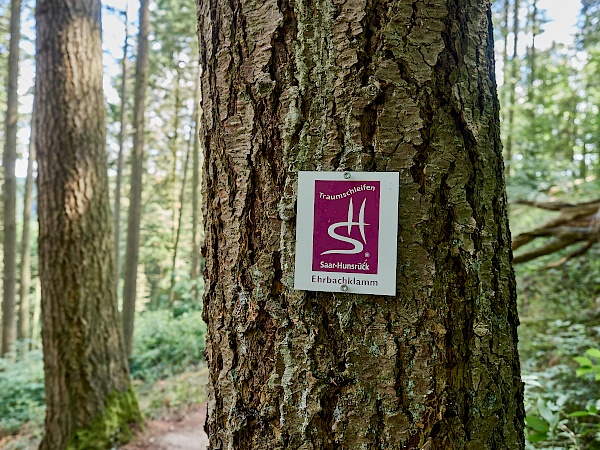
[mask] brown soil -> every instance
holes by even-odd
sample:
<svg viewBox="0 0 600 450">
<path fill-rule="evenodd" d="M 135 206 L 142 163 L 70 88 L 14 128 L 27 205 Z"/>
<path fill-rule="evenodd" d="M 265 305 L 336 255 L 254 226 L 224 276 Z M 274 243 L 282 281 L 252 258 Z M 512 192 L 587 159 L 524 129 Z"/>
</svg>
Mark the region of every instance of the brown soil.
<svg viewBox="0 0 600 450">
<path fill-rule="evenodd" d="M 146 429 L 142 431 L 128 444 L 120 448 L 124 450 L 204 450 L 208 447 L 208 438 L 205 433 L 203 428 L 206 417 L 206 403 L 205 403 L 188 411 L 182 416 L 167 417 L 160 420 L 151 420 L 146 422 Z"/>
</svg>

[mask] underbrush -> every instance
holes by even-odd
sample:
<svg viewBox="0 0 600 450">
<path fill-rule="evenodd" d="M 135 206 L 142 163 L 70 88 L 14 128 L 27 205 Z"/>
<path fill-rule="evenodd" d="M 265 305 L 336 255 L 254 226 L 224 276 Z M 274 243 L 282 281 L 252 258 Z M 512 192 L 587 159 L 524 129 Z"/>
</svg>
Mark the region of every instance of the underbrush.
<svg viewBox="0 0 600 450">
<path fill-rule="evenodd" d="M 199 311 L 186 311 L 176 317 L 169 310 L 145 311 L 136 317 L 133 350 L 130 365 L 133 382 L 143 414 L 151 420 L 171 414 L 184 414 L 187 409 L 205 400 L 204 389 L 207 377 L 207 370 L 203 364 L 204 338 L 206 329 Z M 42 435 L 45 410 L 43 360 L 41 348 L 25 352 L 18 346 L 8 358 L 0 359 L 0 447 L 4 450 L 32 450 L 36 448 Z"/>
<path fill-rule="evenodd" d="M 600 416 L 596 413 L 600 405 L 600 383 L 582 369 L 581 362 L 590 359 L 586 356 L 590 349 L 600 348 L 600 253 L 594 248 L 587 257 L 574 260 L 558 268 L 548 270 L 542 269 L 549 260 L 543 259 L 516 267 L 520 317 L 521 321 L 519 332 L 522 375 L 525 386 L 525 403 L 527 418 L 526 449 L 600 450 Z"/>
<path fill-rule="evenodd" d="M 208 377 L 208 367 L 200 366 L 194 370 L 190 369 L 182 373 L 152 382 L 147 382 L 137 379 L 133 382 L 140 406 L 146 418 L 151 420 L 170 417 L 172 415 L 178 416 L 184 414 L 191 408 L 205 401 L 206 397 L 205 388 Z"/>
<path fill-rule="evenodd" d="M 205 344 L 206 326 L 202 320 L 200 311 L 189 311 L 176 317 L 169 311 L 165 310 L 145 311 L 137 317 L 135 326 L 132 356 L 130 360 L 131 377 L 149 381 L 157 380 L 181 373 L 202 363 Z"/>
<path fill-rule="evenodd" d="M 5 358 L 0 359 L 0 438 L 18 432 L 22 424 L 28 422 L 34 427 L 40 427 L 43 423 L 45 411 L 44 400 L 45 393 L 44 386 L 43 361 L 42 351 L 38 349 L 26 352 L 23 351 L 23 346 L 19 345 L 15 350 Z"/>
</svg>

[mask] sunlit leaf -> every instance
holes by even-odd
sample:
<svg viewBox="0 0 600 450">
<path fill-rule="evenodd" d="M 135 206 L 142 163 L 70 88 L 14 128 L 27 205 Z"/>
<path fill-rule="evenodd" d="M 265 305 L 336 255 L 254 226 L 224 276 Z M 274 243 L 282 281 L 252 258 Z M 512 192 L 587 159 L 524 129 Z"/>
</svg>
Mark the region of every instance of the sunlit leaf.
<svg viewBox="0 0 600 450">
<path fill-rule="evenodd" d="M 528 415 L 525 419 L 526 424 L 531 428 L 536 431 L 540 433 L 547 433 L 549 430 L 549 425 L 547 422 L 540 418 L 536 416 Z"/>
</svg>

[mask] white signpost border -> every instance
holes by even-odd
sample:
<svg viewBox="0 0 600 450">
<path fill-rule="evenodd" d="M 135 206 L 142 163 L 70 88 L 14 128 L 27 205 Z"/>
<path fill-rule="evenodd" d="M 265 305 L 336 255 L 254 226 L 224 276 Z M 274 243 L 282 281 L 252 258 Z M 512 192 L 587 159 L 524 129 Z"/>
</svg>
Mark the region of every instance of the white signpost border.
<svg viewBox="0 0 600 450">
<path fill-rule="evenodd" d="M 296 225 L 296 247 L 294 289 L 327 292 L 343 292 L 361 294 L 396 295 L 397 243 L 399 184 L 399 172 L 335 172 L 301 171 L 298 175 L 298 191 Z M 380 181 L 380 186 L 378 274 L 365 274 L 316 271 L 312 270 L 313 250 L 315 180 Z M 335 280 L 335 283 L 319 283 L 312 280 L 317 278 Z M 360 284 L 352 283 L 359 279 Z"/>
</svg>

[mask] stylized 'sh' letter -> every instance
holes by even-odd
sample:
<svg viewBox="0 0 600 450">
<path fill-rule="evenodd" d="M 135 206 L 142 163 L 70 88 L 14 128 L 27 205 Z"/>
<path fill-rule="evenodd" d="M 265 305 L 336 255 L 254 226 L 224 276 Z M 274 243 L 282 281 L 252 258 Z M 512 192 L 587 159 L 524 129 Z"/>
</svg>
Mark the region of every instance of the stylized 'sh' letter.
<svg viewBox="0 0 600 450">
<path fill-rule="evenodd" d="M 359 212 L 358 222 L 353 222 L 353 217 L 354 213 L 353 208 L 353 201 L 351 197 L 348 210 L 348 217 L 346 222 L 340 222 L 332 224 L 328 228 L 328 232 L 329 236 L 336 240 L 348 243 L 353 245 L 353 249 L 341 250 L 329 250 L 321 253 L 321 255 L 334 254 L 356 254 L 362 252 L 364 247 L 363 243 L 366 244 L 365 226 L 368 226 L 364 218 L 366 202 L 367 199 L 364 199 Z M 354 225 L 358 225 L 363 242 L 350 237 Z M 347 226 L 348 237 L 337 234 L 335 230 L 343 226 Z"/>
</svg>

